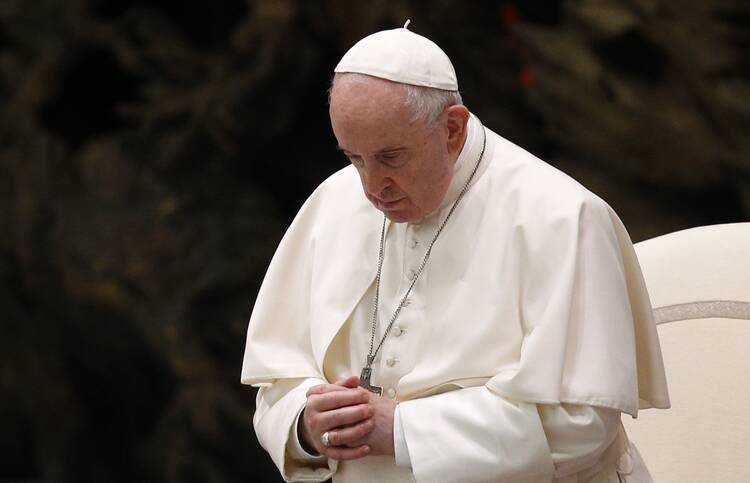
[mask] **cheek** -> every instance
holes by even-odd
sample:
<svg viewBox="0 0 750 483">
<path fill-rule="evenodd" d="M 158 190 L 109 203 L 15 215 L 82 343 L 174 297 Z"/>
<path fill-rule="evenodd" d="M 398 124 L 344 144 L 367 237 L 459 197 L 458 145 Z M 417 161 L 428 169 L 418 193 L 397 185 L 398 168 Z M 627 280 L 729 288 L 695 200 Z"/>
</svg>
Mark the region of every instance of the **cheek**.
<svg viewBox="0 0 750 483">
<path fill-rule="evenodd" d="M 452 167 L 447 168 L 442 164 L 433 165 L 419 173 L 414 174 L 411 179 L 409 195 L 413 203 L 426 210 L 434 210 L 440 203 L 451 180 Z"/>
<path fill-rule="evenodd" d="M 445 186 L 449 183 L 453 173 L 453 163 L 442 153 L 434 153 L 433 157 L 430 158 L 429 163 L 429 169 L 427 169 L 424 178 L 428 183 L 433 191 L 440 191 L 440 188 Z"/>
<path fill-rule="evenodd" d="M 431 205 L 431 209 L 436 209 L 443 199 L 446 193 L 451 181 L 453 173 L 453 164 L 447 160 L 443 160 L 433 169 L 430 184 L 427 188 Z"/>
<path fill-rule="evenodd" d="M 367 194 L 366 183 L 366 178 L 363 172 L 358 168 L 357 169 L 357 170 L 363 195 L 369 200 L 371 199 L 369 195 Z"/>
</svg>

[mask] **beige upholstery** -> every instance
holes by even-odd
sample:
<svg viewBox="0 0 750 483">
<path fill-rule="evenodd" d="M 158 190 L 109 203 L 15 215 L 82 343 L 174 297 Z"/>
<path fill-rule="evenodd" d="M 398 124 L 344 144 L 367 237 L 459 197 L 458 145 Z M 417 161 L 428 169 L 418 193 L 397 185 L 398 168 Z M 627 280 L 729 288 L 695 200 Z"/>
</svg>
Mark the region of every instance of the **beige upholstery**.
<svg viewBox="0 0 750 483">
<path fill-rule="evenodd" d="M 625 417 L 624 422 L 630 438 L 639 449 L 656 483 L 685 482 L 750 482 L 750 222 L 694 228 L 670 234 L 635 244 L 654 308 L 673 408 L 667 411 L 643 411 L 636 420 Z"/>
</svg>

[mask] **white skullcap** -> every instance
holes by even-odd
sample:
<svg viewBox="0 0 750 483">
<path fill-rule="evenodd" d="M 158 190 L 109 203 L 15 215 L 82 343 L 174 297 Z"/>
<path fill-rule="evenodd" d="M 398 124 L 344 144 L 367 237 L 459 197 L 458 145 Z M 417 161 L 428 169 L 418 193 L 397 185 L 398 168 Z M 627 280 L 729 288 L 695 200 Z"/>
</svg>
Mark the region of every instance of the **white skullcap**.
<svg viewBox="0 0 750 483">
<path fill-rule="evenodd" d="M 401 83 L 453 91 L 459 90 L 454 68 L 449 58 L 434 42 L 407 29 L 409 20 L 403 28 L 381 31 L 370 35 L 357 42 L 342 58 L 334 70 L 337 73 L 360 73 Z"/>
</svg>

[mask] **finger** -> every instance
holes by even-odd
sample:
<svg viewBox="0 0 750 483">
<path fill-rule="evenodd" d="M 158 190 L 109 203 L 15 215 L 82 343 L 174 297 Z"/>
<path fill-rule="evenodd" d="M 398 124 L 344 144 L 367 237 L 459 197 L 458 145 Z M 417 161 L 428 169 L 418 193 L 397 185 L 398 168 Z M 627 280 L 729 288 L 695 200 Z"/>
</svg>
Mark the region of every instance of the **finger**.
<svg viewBox="0 0 750 483">
<path fill-rule="evenodd" d="M 313 394 L 308 397 L 306 407 L 313 409 L 318 412 L 322 412 L 340 408 L 347 406 L 353 406 L 369 402 L 369 397 L 366 391 L 362 390 L 346 389 L 328 392 L 323 394 Z"/>
<path fill-rule="evenodd" d="M 348 377 L 339 379 L 333 384 L 340 386 L 351 388 L 355 388 L 359 386 L 359 376 L 350 376 Z"/>
<path fill-rule="evenodd" d="M 329 438 L 330 446 L 340 446 L 357 447 L 363 444 L 363 440 L 372 432 L 375 426 L 373 419 L 367 419 L 354 425 L 329 431 Z"/>
<path fill-rule="evenodd" d="M 341 461 L 358 459 L 367 456 L 371 450 L 368 445 L 363 445 L 356 448 L 338 447 L 327 447 L 324 454 L 328 457 L 335 460 Z"/>
<path fill-rule="evenodd" d="M 306 396 L 308 397 L 314 394 L 323 394 L 328 392 L 339 391 L 349 389 L 340 385 L 326 384 L 319 385 L 313 386 L 307 390 Z"/>
<path fill-rule="evenodd" d="M 370 404 L 365 403 L 351 406 L 347 406 L 327 411 L 320 413 L 318 421 L 321 428 L 327 430 L 337 428 L 342 426 L 351 425 L 372 417 L 375 411 Z"/>
</svg>

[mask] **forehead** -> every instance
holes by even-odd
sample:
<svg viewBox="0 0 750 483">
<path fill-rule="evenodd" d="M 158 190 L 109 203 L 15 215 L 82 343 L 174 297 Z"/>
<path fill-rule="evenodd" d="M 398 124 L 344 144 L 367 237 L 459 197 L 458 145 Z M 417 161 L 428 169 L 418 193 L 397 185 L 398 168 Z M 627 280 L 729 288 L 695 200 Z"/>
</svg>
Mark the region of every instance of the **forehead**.
<svg viewBox="0 0 750 483">
<path fill-rule="evenodd" d="M 420 125 L 411 121 L 411 114 L 406 104 L 406 96 L 403 85 L 396 83 L 360 74 L 344 74 L 335 78 L 331 92 L 330 113 L 332 128 L 341 149 L 356 153 L 366 153 L 406 145 L 412 137 L 416 135 Z"/>
<path fill-rule="evenodd" d="M 406 110 L 406 93 L 403 85 L 393 82 L 361 74 L 336 74 L 331 90 L 330 105 L 331 111 L 343 114 L 350 112 L 372 111 L 398 113 Z"/>
</svg>

